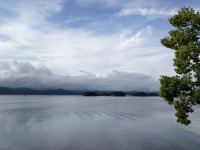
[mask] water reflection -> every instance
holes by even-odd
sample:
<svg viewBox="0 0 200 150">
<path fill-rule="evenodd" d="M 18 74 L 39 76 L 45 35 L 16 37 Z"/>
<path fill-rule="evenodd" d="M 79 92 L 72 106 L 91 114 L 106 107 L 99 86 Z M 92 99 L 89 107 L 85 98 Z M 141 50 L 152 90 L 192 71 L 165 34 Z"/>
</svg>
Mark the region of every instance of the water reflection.
<svg viewBox="0 0 200 150">
<path fill-rule="evenodd" d="M 177 149 L 199 149 L 200 143 L 200 134 L 199 130 L 200 120 L 196 119 L 189 127 L 185 127 L 179 124 L 177 124 L 173 114 L 173 110 L 158 97 L 148 97 L 144 98 L 134 97 L 127 97 L 123 98 L 113 97 L 93 97 L 71 96 L 0 96 L 0 150 L 6 150 L 11 149 L 18 150 L 78 150 L 137 150 L 150 149 L 154 150 L 159 149 Z M 190 117 L 199 118 L 196 116 L 200 116 L 200 112 L 196 112 Z"/>
</svg>

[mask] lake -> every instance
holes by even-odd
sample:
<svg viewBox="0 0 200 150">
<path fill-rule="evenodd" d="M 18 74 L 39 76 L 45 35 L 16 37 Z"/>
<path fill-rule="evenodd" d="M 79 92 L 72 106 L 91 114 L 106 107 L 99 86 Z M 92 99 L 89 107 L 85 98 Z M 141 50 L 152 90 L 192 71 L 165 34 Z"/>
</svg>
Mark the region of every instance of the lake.
<svg viewBox="0 0 200 150">
<path fill-rule="evenodd" d="M 187 127 L 177 123 L 174 114 L 174 109 L 165 102 L 159 97 L 94 97 L 72 96 L 0 96 L 0 150 L 199 150 L 200 146 L 200 108 L 196 107 L 195 112 L 190 117 L 193 123 Z"/>
</svg>

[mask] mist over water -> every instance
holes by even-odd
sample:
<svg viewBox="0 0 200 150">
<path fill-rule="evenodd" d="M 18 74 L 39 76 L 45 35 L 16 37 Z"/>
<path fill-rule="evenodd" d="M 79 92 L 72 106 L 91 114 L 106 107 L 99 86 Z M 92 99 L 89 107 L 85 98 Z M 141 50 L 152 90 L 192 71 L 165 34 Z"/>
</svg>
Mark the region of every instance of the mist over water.
<svg viewBox="0 0 200 150">
<path fill-rule="evenodd" d="M 144 150 L 148 149 L 157 150 L 163 149 L 170 150 L 176 149 L 177 150 L 186 150 L 190 149 L 198 150 L 200 146 L 200 112 L 198 107 L 191 116 L 192 124 L 188 127 L 176 123 L 176 119 L 174 116 L 174 109 L 158 97 L 94 97 L 72 96 L 0 96 L 0 149 L 3 150 L 83 150 Z"/>
</svg>

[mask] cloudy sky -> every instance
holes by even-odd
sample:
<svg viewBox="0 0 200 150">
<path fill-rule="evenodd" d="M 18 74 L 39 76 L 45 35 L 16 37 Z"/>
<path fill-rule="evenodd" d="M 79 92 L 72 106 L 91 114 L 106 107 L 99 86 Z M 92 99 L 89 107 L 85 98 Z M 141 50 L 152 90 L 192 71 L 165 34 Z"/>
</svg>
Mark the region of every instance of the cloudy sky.
<svg viewBox="0 0 200 150">
<path fill-rule="evenodd" d="M 198 10 L 200 3 L 198 0 L 169 0 L 165 1 L 161 0 L 16 0 L 0 0 L 0 86 L 21 87 L 48 88 L 84 89 L 117 90 L 159 90 L 159 85 L 158 80 L 161 74 L 165 74 L 169 75 L 173 74 L 172 60 L 174 56 L 172 51 L 160 45 L 160 39 L 166 36 L 168 31 L 172 28 L 167 21 L 169 17 L 175 14 L 177 10 L 184 6 L 190 6 Z"/>
</svg>

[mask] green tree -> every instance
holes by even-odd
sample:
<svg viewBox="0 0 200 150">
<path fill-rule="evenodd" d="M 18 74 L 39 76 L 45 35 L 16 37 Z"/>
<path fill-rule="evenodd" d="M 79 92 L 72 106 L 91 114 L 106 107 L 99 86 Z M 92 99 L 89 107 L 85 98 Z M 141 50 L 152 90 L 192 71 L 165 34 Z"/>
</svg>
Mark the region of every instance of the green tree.
<svg viewBox="0 0 200 150">
<path fill-rule="evenodd" d="M 176 76 L 169 77 L 167 76 L 161 76 L 160 83 L 160 94 L 168 103 L 173 105 L 176 111 L 177 122 L 182 124 L 189 125 L 191 122 L 188 117 L 188 113 L 192 113 L 194 105 L 200 104 L 200 13 L 189 7 L 184 7 L 179 10 L 178 13 L 169 19 L 170 24 L 175 28 L 169 32 L 169 36 L 162 39 L 161 40 L 162 45 L 175 51 L 174 65 Z"/>
</svg>

